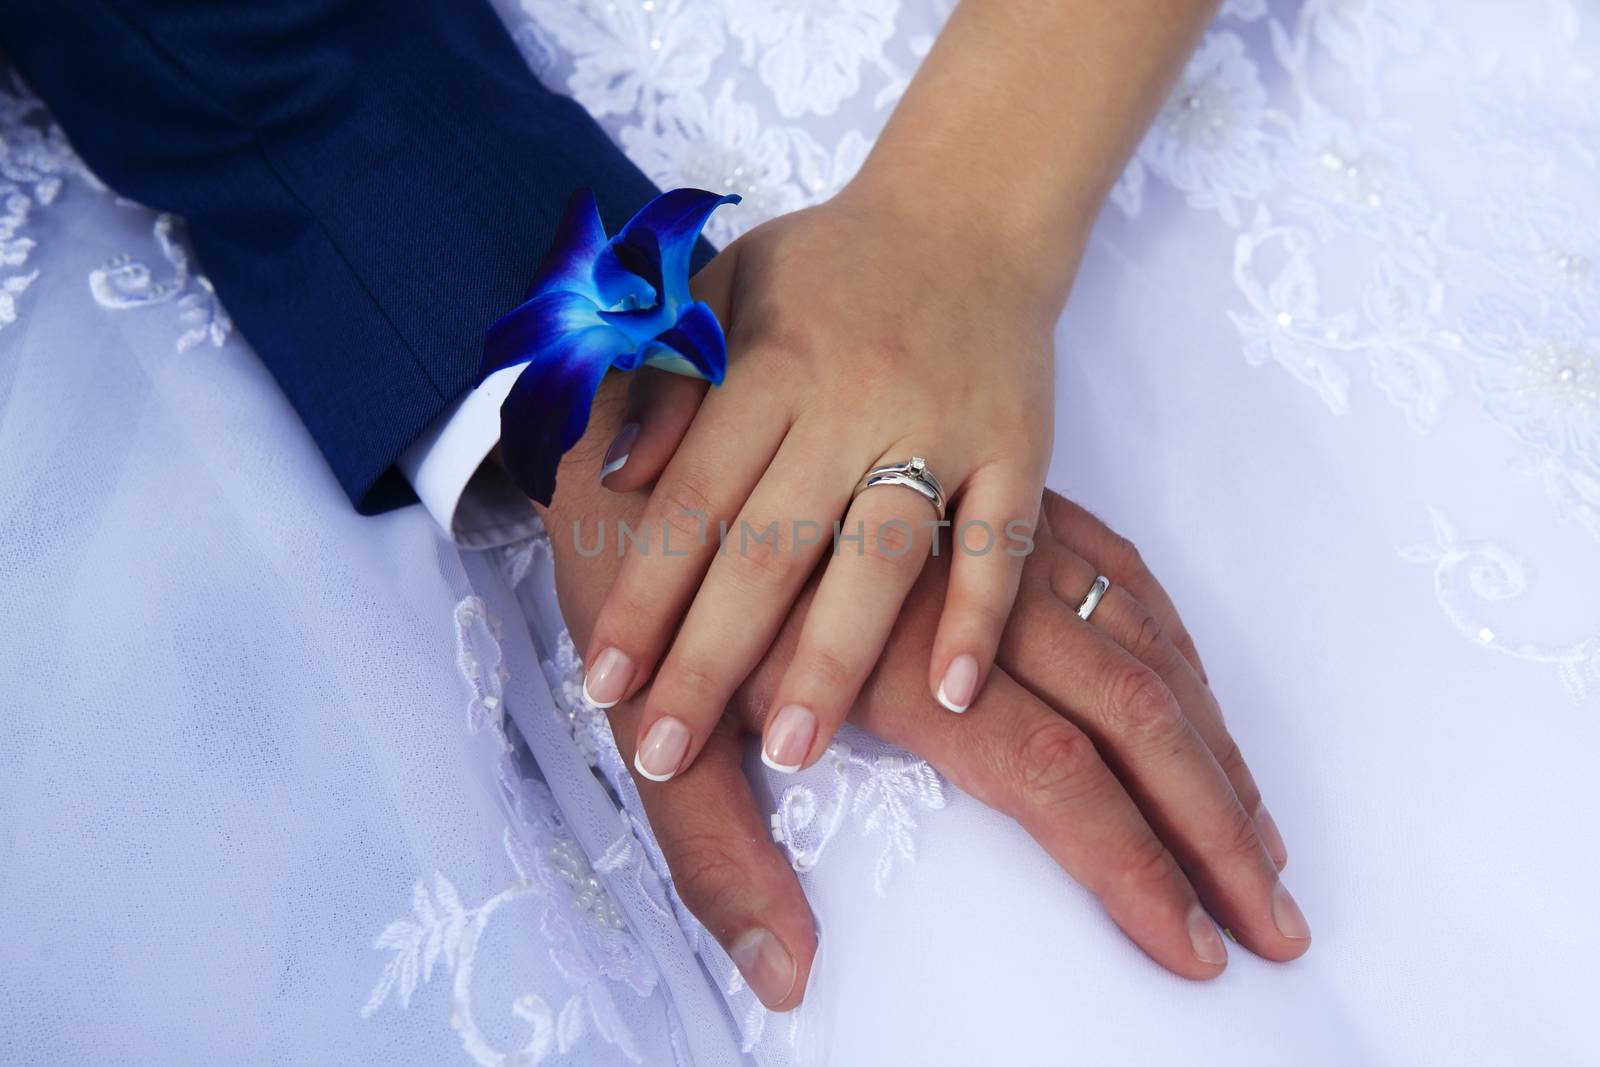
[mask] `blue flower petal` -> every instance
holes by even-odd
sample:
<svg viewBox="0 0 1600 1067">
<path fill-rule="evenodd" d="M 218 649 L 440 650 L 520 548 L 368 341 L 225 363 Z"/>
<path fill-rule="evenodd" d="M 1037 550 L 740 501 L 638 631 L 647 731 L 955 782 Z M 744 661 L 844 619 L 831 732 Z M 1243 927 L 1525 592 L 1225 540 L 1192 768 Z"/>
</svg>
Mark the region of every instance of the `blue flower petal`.
<svg viewBox="0 0 1600 1067">
<path fill-rule="evenodd" d="M 697 189 L 683 188 L 663 193 L 641 208 L 611 242 L 608 252 L 600 257 L 602 263 L 612 256 L 622 268 L 643 278 L 653 286 L 663 302 L 671 308 L 689 302 L 688 279 L 694 245 L 712 212 L 723 203 L 739 203 L 741 198 L 736 194 L 721 195 Z M 597 278 L 601 272 L 597 263 Z"/>
<path fill-rule="evenodd" d="M 536 296 L 500 318 L 490 328 L 485 338 L 484 359 L 480 369 L 479 381 L 498 370 L 544 356 L 545 351 L 558 349 L 569 334 L 599 327 L 610 335 L 610 346 L 614 356 L 630 351 L 636 346 L 628 337 L 606 324 L 593 301 L 580 292 L 553 291 Z"/>
<path fill-rule="evenodd" d="M 597 389 L 616 354 L 617 331 L 605 326 L 597 326 L 570 333 L 541 354 L 520 373 L 501 407 L 501 457 L 513 481 L 530 498 L 548 507 L 555 491 L 557 470 L 562 456 L 580 440 L 586 428 Z"/>
<path fill-rule="evenodd" d="M 592 286 L 593 265 L 608 243 L 592 189 L 577 189 L 569 199 L 552 241 L 551 247 L 526 290 L 525 300 L 548 290 L 584 291 Z"/>
<path fill-rule="evenodd" d="M 713 311 L 703 302 L 696 301 L 684 308 L 675 325 L 659 335 L 646 351 L 645 362 L 666 370 L 705 378 L 714 385 L 720 384 L 725 376 L 727 353 L 724 333 Z"/>
<path fill-rule="evenodd" d="M 593 194 L 581 189 L 570 198 L 549 252 L 529 288 L 528 299 L 489 328 L 479 379 L 517 365 L 523 367 L 501 408 L 501 453 L 507 470 L 527 496 L 548 505 L 553 497 L 560 458 L 583 436 L 598 386 L 611 366 L 629 371 L 648 361 L 669 370 L 722 382 L 727 362 L 725 338 L 710 308 L 690 299 L 688 275 L 697 238 L 714 208 L 740 198 L 687 189 L 661 194 L 640 210 L 614 239 L 606 239 Z"/>
</svg>

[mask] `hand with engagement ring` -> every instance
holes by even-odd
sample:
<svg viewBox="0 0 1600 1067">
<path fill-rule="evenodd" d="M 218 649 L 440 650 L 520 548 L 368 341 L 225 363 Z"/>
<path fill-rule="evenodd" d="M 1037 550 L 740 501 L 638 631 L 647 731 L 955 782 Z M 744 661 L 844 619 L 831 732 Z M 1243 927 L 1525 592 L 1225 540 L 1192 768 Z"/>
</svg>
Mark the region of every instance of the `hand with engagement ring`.
<svg viewBox="0 0 1600 1067">
<path fill-rule="evenodd" d="M 1255 953 L 1274 960 L 1294 959 L 1310 944 L 1307 923 L 1278 877 L 1286 848 L 1205 678 L 1195 646 L 1170 598 L 1130 544 L 1079 506 L 1046 491 L 1035 537 L 996 659 L 992 680 L 963 716 L 952 715 L 927 696 L 924 677 L 954 560 L 932 557 L 918 575 L 869 681 L 850 708 L 851 722 L 929 761 L 953 784 L 1018 821 L 1064 869 L 1092 890 L 1129 937 L 1164 966 L 1191 979 L 1220 974 L 1228 954 L 1212 917 Z M 742 769 L 745 734 L 770 734 L 782 707 L 777 696 L 793 669 L 827 569 L 811 573 L 775 640 L 734 694 L 696 763 L 662 786 L 640 779 L 640 794 L 682 900 L 726 947 L 761 1000 L 774 1010 L 795 1006 L 805 991 L 816 945 L 812 914 L 787 859 L 765 835 L 762 816 Z M 563 490 L 545 516 L 552 531 L 595 520 L 636 528 L 649 502 L 644 491 L 613 493 L 593 483 L 606 442 L 622 423 L 623 383 L 605 384 L 592 438 L 563 461 Z M 571 537 L 552 538 L 562 610 L 576 640 L 588 643 L 606 591 L 627 564 L 613 552 L 581 552 Z M 632 760 L 651 693 L 647 686 L 608 712 L 622 754 Z M 892 495 L 933 515 L 928 503 L 901 489 Z"/>
<path fill-rule="evenodd" d="M 781 629 L 804 583 L 820 562 L 825 570 L 761 749 L 768 766 L 791 773 L 819 759 L 875 666 L 906 596 L 930 555 L 949 556 L 951 584 L 928 665 L 927 697 L 952 712 L 966 711 L 985 685 L 1031 543 L 1052 439 L 1053 324 L 1059 297 L 1003 256 L 974 254 L 992 235 L 946 233 L 892 222 L 893 200 L 865 187 L 759 227 L 732 244 L 695 278 L 695 296 L 714 308 L 728 335 L 728 370 L 722 387 L 650 371 L 635 372 L 634 423 L 608 458 L 604 485 L 621 491 L 641 487 L 660 471 L 645 518 L 645 547 L 631 551 L 597 621 L 585 661 L 589 699 L 609 707 L 651 682 L 634 767 L 645 778 L 664 782 L 692 764 L 730 698 Z"/>
<path fill-rule="evenodd" d="M 665 781 L 692 765 L 730 697 L 777 635 L 810 573 L 827 561 L 794 658 L 779 686 L 761 750 L 773 768 L 800 769 L 818 760 L 880 656 L 906 594 L 934 551 L 948 556 L 949 584 L 927 666 L 928 703 L 958 712 L 973 706 L 986 683 L 1032 541 L 1054 431 L 1054 331 L 1100 206 L 1193 44 L 1215 0 L 1145 11 L 1137 34 L 1114 33 L 1073 72 L 1081 107 L 1040 109 L 1035 82 L 995 68 L 993 58 L 1040 51 L 1041 62 L 1078 33 L 1084 13 L 1053 4 L 960 4 L 855 177 L 828 201 L 766 222 L 733 242 L 694 278 L 693 297 L 708 305 L 724 328 L 729 362 L 721 389 L 662 373 L 637 372 L 629 420 L 607 453 L 603 485 L 621 492 L 642 488 L 661 472 L 643 520 L 654 554 L 632 550 L 598 618 L 584 658 L 587 694 L 598 705 L 611 706 L 649 687 L 635 767 L 642 778 Z"/>
</svg>

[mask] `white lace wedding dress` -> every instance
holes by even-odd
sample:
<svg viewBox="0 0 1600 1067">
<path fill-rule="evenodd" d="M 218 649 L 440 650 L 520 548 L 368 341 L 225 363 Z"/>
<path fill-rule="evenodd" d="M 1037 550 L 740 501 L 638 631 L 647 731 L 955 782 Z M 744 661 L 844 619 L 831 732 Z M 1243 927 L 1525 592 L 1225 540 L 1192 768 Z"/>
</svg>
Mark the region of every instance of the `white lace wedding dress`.
<svg viewBox="0 0 1600 1067">
<path fill-rule="evenodd" d="M 547 542 L 462 555 L 415 509 L 367 520 L 352 513 L 297 420 L 186 255 L 180 222 L 118 200 L 80 166 L 43 109 L 15 82 L 0 90 L 0 910 L 0 1061 L 7 1063 L 841 1063 L 1595 1063 L 1600 718 L 1600 6 L 1581 0 L 1230 1 L 1115 191 L 1061 326 L 1055 485 L 1134 537 L 1179 601 L 1291 850 L 1286 876 L 1318 934 L 1306 959 L 1278 967 L 1236 949 L 1222 979 L 1198 986 L 1159 972 L 1022 833 L 903 754 L 851 733 L 809 774 L 765 779 L 775 834 L 804 876 L 824 946 L 804 1009 L 785 1018 L 764 1012 L 673 893 L 599 713 L 583 705 L 551 592 Z M 581 100 L 658 183 L 738 190 L 744 206 L 713 216 L 713 239 L 827 195 L 852 174 L 950 6 L 897 0 L 507 0 L 504 15 L 540 76 Z"/>
</svg>

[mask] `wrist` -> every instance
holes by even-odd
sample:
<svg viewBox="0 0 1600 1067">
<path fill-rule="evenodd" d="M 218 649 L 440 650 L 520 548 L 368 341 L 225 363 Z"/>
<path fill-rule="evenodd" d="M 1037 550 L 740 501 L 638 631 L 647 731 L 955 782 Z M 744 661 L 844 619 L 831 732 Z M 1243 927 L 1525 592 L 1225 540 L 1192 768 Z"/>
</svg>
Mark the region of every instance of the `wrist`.
<svg viewBox="0 0 1600 1067">
<path fill-rule="evenodd" d="M 999 184 L 987 185 L 972 176 L 952 182 L 948 171 L 926 166 L 910 167 L 893 158 L 880 159 L 875 155 L 831 203 L 901 235 L 902 239 L 953 272 L 967 272 L 967 280 L 1053 325 L 1066 301 L 1094 219 L 1046 202 L 1041 197 L 1021 196 Z"/>
</svg>

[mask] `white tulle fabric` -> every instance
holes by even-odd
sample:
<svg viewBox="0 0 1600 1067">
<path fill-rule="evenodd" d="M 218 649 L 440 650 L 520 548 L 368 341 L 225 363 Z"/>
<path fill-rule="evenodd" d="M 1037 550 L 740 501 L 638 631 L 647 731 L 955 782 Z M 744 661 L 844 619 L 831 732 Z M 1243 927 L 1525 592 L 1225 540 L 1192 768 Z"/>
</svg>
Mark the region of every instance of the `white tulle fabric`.
<svg viewBox="0 0 1600 1067">
<path fill-rule="evenodd" d="M 674 895 L 600 713 L 582 704 L 541 538 L 490 553 L 459 553 L 417 508 L 371 520 L 352 513 L 297 420 L 188 259 L 179 221 L 118 200 L 94 181 L 20 84 L 0 89 L 0 770 L 1 1058 L 4 1062 L 583 1063 L 1244 1063 L 1585 1062 L 1600 1055 L 1591 1023 L 1600 851 L 1592 765 L 1600 730 L 1600 12 L 1571 0 L 1524 4 L 1230 0 L 1112 197 L 1061 327 L 1055 484 L 1133 536 L 1180 603 L 1293 855 L 1285 876 L 1314 923 L 1317 947 L 1293 966 L 1266 965 L 1238 948 L 1224 978 L 1200 987 L 1157 971 L 1019 831 L 908 756 L 854 733 L 797 779 L 752 769 L 817 913 L 823 946 L 805 1008 L 786 1018 L 765 1013 Z M 539 75 L 582 101 L 659 184 L 736 189 L 746 205 L 713 218 L 715 239 L 827 195 L 852 175 L 951 5 L 880 0 L 529 0 L 500 7 Z"/>
</svg>

